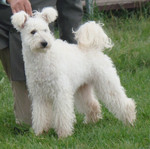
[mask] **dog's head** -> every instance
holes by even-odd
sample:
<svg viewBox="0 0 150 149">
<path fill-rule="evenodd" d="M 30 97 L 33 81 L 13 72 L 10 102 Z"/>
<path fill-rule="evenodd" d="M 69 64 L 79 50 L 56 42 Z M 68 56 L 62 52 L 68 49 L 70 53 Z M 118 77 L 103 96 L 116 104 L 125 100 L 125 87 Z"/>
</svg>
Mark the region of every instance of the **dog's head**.
<svg viewBox="0 0 150 149">
<path fill-rule="evenodd" d="M 54 39 L 53 34 L 50 32 L 49 27 L 49 23 L 53 22 L 56 20 L 57 16 L 57 12 L 54 8 L 50 7 L 46 7 L 48 8 L 44 8 L 41 12 L 34 12 L 32 17 L 31 17 L 26 13 L 24 11 L 20 11 L 20 12 L 14 14 L 11 18 L 12 23 L 15 28 L 21 33 L 21 35 L 23 46 L 25 46 L 32 50 L 32 51 L 39 52 L 46 52 L 50 47 Z"/>
</svg>

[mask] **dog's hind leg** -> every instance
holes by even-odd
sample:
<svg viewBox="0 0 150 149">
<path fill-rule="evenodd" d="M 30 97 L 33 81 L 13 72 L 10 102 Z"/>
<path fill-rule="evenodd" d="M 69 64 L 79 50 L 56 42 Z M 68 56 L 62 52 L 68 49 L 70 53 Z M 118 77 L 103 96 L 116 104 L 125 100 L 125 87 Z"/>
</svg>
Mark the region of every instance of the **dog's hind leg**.
<svg viewBox="0 0 150 149">
<path fill-rule="evenodd" d="M 36 135 L 39 135 L 43 133 L 43 131 L 48 132 L 49 128 L 53 127 L 52 126 L 52 106 L 50 102 L 45 100 L 42 100 L 37 97 L 37 98 L 32 101 L 32 128 L 33 128 Z"/>
<path fill-rule="evenodd" d="M 136 114 L 135 105 L 134 101 L 126 96 L 124 89 L 121 85 L 120 80 L 116 72 L 116 70 L 113 66 L 109 65 L 106 67 L 98 66 L 98 67 L 93 76 L 94 88 L 95 86 L 96 92 L 97 94 L 100 99 L 106 106 L 109 110 L 111 112 L 119 119 L 123 121 L 124 123 L 128 123 L 133 124 L 136 118 Z"/>
<path fill-rule="evenodd" d="M 84 84 L 84 85 L 80 87 L 75 95 L 75 104 L 77 108 L 78 111 L 85 114 L 85 121 L 83 122 L 87 123 L 92 122 L 96 122 L 100 119 L 102 119 L 101 111 L 101 107 L 99 103 L 94 94 L 92 86 L 87 84 Z"/>
</svg>

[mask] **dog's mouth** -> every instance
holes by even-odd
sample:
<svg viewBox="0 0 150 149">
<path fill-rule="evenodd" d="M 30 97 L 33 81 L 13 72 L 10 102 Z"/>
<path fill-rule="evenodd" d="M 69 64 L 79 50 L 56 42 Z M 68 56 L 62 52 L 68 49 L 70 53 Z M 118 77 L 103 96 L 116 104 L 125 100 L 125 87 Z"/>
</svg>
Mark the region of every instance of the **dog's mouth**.
<svg viewBox="0 0 150 149">
<path fill-rule="evenodd" d="M 42 48 L 37 49 L 38 52 L 45 53 L 49 50 L 50 46 L 46 46 L 48 47 Z"/>
<path fill-rule="evenodd" d="M 33 49 L 32 50 L 33 52 L 46 53 L 50 48 L 50 46 L 46 46 L 45 48 L 41 47 Z"/>
</svg>

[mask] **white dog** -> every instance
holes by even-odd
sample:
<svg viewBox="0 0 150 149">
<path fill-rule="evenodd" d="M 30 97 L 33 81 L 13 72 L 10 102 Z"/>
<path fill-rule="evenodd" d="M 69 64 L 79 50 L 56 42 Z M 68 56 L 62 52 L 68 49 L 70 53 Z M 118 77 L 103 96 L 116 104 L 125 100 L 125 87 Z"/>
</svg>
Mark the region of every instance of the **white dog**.
<svg viewBox="0 0 150 149">
<path fill-rule="evenodd" d="M 116 72 L 116 70 L 110 58 L 102 52 L 106 48 L 111 48 L 112 46 L 111 41 L 104 32 L 101 25 L 97 24 L 94 22 L 88 22 L 83 25 L 75 32 L 75 36 L 78 43 L 77 45 L 68 43 L 59 39 L 55 39 L 49 29 L 48 24 L 54 21 L 57 16 L 57 11 L 51 7 L 45 8 L 41 12 L 35 12 L 33 17 L 29 17 L 26 13 L 22 11 L 13 15 L 12 18 L 12 23 L 17 30 L 21 32 L 23 50 L 23 54 L 27 84 L 30 96 L 32 100 L 32 126 L 37 136 L 44 131 L 48 131 L 50 128 L 54 128 L 59 137 L 67 137 L 73 133 L 73 126 L 75 121 L 74 102 L 80 112 L 85 114 L 85 122 L 96 122 L 101 118 L 102 118 L 100 105 L 95 95 L 96 94 L 99 100 L 103 102 L 106 106 L 117 118 L 125 123 L 133 124 L 136 118 L 135 104 L 134 101 L 126 96 L 124 89 L 121 85 L 120 80 Z"/>
</svg>

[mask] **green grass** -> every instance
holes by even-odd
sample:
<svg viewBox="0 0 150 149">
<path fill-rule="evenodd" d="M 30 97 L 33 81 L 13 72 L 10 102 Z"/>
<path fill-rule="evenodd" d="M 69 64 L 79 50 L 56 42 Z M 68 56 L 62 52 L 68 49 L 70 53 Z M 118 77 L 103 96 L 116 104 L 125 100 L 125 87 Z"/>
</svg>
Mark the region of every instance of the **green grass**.
<svg viewBox="0 0 150 149">
<path fill-rule="evenodd" d="M 104 13 L 100 14 L 97 13 L 93 19 L 97 20 L 101 19 L 105 24 L 106 31 L 112 39 L 114 43 L 114 48 L 110 51 L 105 51 L 113 60 L 115 64 L 123 86 L 125 87 L 127 95 L 135 100 L 137 105 L 137 118 L 136 122 L 134 126 L 125 126 L 110 113 L 108 111 L 104 106 L 102 107 L 103 113 L 103 120 L 101 120 L 95 124 L 89 124 L 87 125 L 83 124 L 83 116 L 77 113 L 77 123 L 75 126 L 74 134 L 70 137 L 60 140 L 58 140 L 57 136 L 54 130 L 50 130 L 47 134 L 44 134 L 38 137 L 35 136 L 32 129 L 25 125 L 21 126 L 15 124 L 15 120 L 13 112 L 13 98 L 9 82 L 5 75 L 1 65 L 0 66 L 0 149 L 69 149 L 150 149 L 150 17 L 145 15 L 145 14 L 137 16 L 136 14 L 130 15 L 117 16 L 113 14 L 109 15 Z"/>
</svg>

